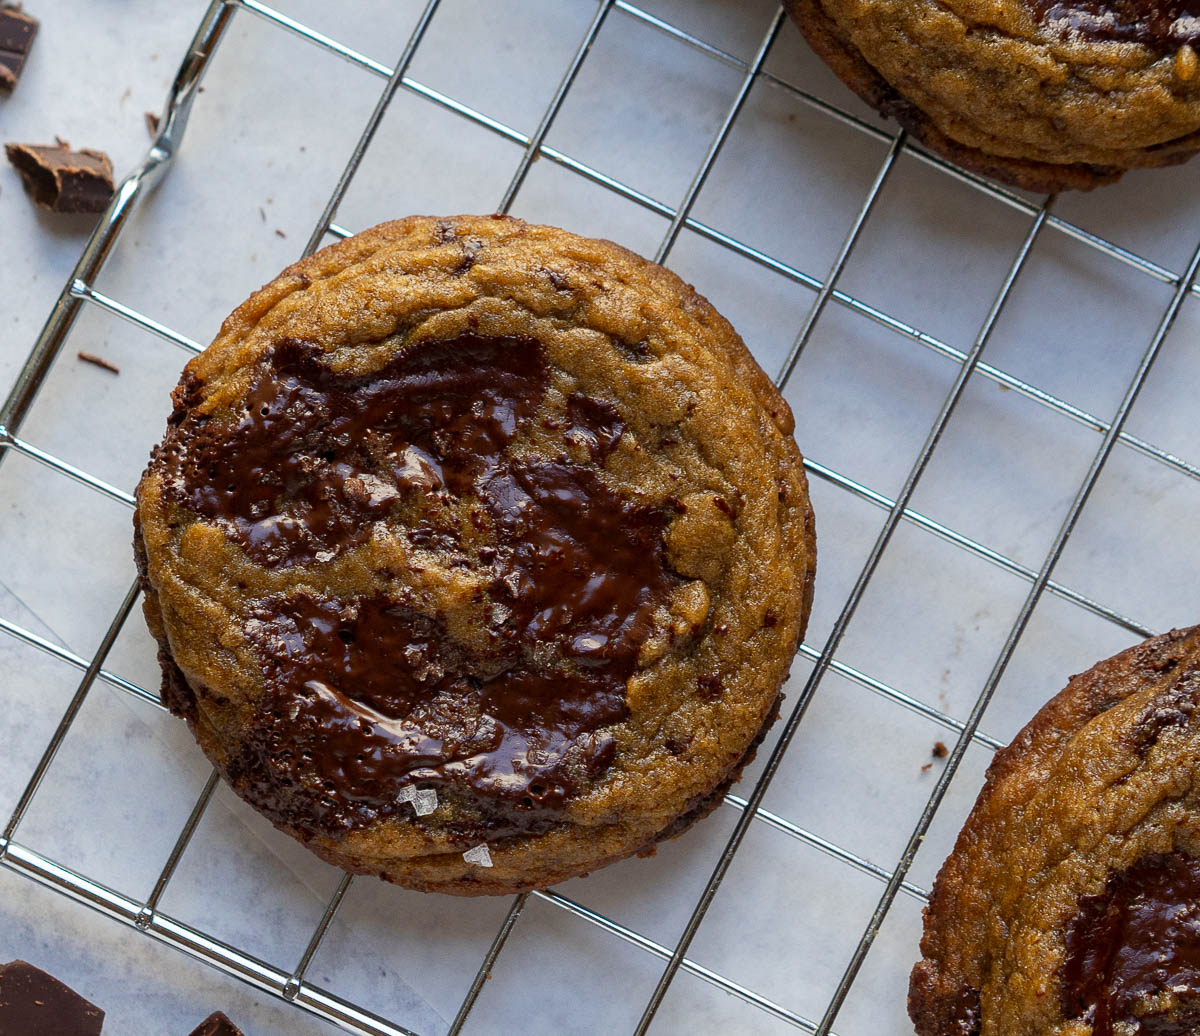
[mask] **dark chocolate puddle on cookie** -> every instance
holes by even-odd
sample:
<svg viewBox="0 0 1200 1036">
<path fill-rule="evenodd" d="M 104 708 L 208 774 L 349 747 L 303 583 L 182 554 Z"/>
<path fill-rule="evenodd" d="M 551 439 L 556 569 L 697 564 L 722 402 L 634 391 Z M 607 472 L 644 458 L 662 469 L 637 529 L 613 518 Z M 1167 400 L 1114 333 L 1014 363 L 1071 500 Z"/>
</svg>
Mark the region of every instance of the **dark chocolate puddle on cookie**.
<svg viewBox="0 0 1200 1036">
<path fill-rule="evenodd" d="M 667 566 L 663 538 L 668 512 L 616 494 L 597 473 L 626 430 L 615 407 L 601 399 L 572 395 L 556 425 L 591 461 L 509 450 L 532 420 L 550 379 L 542 347 L 533 339 L 468 335 L 410 348 L 370 376 L 337 375 L 321 362 L 319 348 L 285 339 L 256 367 L 243 415 L 220 431 L 192 410 L 181 416 L 172 450 L 162 455 L 168 485 L 182 506 L 218 523 L 259 563 L 286 566 L 321 561 L 368 538 L 372 523 L 412 506 L 423 522 L 406 530 L 415 547 L 433 547 L 489 576 L 487 650 L 468 650 L 450 637 L 441 618 L 382 597 L 319 600 L 306 593 L 264 601 L 249 627 L 265 664 L 266 697 L 228 776 L 239 790 L 274 819 L 304 832 L 338 833 L 398 812 L 405 786 L 444 788 L 473 802 L 478 818 L 463 824 L 463 837 L 528 833 L 552 827 L 581 782 L 605 772 L 616 747 L 606 729 L 627 717 L 625 690 L 658 609 L 681 580 Z M 459 545 L 452 525 L 438 525 L 438 510 L 465 500 L 482 505 L 488 544 Z"/>
<path fill-rule="evenodd" d="M 1102 41 L 1138 43 L 1158 52 L 1169 53 L 1186 43 L 1200 42 L 1200 0 L 1044 0 L 1028 0 L 1041 23 L 1066 38 L 1079 37 Z"/>
<path fill-rule="evenodd" d="M 1102 894 L 1080 897 L 1077 915 L 1069 922 L 1065 935 L 1066 954 L 1060 970 L 1064 1014 L 1069 1018 L 1089 1018 L 1096 1036 L 1112 1036 L 1116 1023 L 1131 1025 L 1139 1036 L 1187 1036 L 1200 1030 L 1200 862 L 1180 852 L 1146 855 L 1124 871 L 1111 875 Z M 1150 1004 L 1149 999 L 1170 995 L 1170 1004 Z"/>
<path fill-rule="evenodd" d="M 424 344 L 399 355 L 377 372 L 366 376 L 337 375 L 323 362 L 321 349 L 296 339 L 283 339 L 257 368 L 244 411 L 234 428 L 220 426 L 209 416 L 187 411 L 173 438 L 173 449 L 164 455 L 168 490 L 190 511 L 221 524 L 256 562 L 284 566 L 323 560 L 370 537 L 371 526 L 413 494 L 443 498 L 469 490 L 473 477 L 510 444 L 519 424 L 528 420 L 545 390 L 547 374 L 540 344 L 529 339 L 465 335 L 449 341 Z"/>
</svg>

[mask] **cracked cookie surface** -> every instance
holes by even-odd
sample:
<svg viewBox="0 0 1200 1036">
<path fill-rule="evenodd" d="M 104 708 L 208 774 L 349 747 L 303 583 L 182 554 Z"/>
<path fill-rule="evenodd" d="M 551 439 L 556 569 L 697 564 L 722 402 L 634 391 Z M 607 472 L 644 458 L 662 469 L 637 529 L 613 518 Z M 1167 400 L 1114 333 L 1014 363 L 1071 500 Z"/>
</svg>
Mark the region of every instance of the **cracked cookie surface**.
<svg viewBox="0 0 1200 1036">
<path fill-rule="evenodd" d="M 885 115 L 895 118 L 923 143 L 966 168 L 1015 186 L 1038 192 L 1090 188 L 1117 180 L 1126 170 L 1178 164 L 1200 151 L 1200 0 L 785 0 L 785 5 L 812 46 L 848 86 Z"/>
<path fill-rule="evenodd" d="M 1072 679 L 995 758 L 980 796 L 936 882 L 926 912 L 922 954 L 911 976 L 909 1008 L 920 1036 L 1183 1036 L 1200 1030 L 1200 626 L 1146 640 Z"/>
<path fill-rule="evenodd" d="M 417 888 L 471 895 L 545 886 L 652 847 L 716 806 L 777 714 L 779 693 L 809 612 L 815 561 L 812 514 L 789 409 L 723 317 L 675 275 L 614 245 L 505 217 L 411 218 L 376 227 L 295 264 L 233 312 L 213 344 L 186 367 L 166 434 L 138 488 L 135 529 L 147 621 L 160 646 L 165 698 L 238 794 L 330 862 Z M 487 843 L 491 868 L 464 861 L 463 852 Z"/>
</svg>

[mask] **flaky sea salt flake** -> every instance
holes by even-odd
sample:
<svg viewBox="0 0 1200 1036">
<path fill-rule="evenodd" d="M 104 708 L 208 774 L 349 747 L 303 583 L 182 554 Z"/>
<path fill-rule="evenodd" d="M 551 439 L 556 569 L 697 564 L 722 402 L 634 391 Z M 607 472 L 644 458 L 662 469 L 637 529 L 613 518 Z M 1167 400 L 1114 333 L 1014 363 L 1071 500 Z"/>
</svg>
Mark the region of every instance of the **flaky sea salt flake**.
<svg viewBox="0 0 1200 1036">
<path fill-rule="evenodd" d="M 397 796 L 397 803 L 414 802 L 418 793 L 416 788 L 410 784 L 401 789 Z"/>
<path fill-rule="evenodd" d="M 483 867 L 488 868 L 493 867 L 491 856 L 488 848 L 486 844 L 480 844 L 470 849 L 463 853 L 463 858 L 466 862 Z"/>
<path fill-rule="evenodd" d="M 432 813 L 436 810 L 438 802 L 436 790 L 431 789 L 422 789 L 416 791 L 413 801 L 414 811 L 417 816 L 424 816 Z"/>
</svg>

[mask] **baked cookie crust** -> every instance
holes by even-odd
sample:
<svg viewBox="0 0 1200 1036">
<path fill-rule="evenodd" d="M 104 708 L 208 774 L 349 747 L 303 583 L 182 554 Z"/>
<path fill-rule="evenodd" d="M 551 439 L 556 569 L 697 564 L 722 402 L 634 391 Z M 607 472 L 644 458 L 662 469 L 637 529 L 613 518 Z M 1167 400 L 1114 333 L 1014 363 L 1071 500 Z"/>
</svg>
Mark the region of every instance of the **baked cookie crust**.
<svg viewBox="0 0 1200 1036">
<path fill-rule="evenodd" d="M 335 865 L 419 889 L 477 896 L 540 888 L 655 846 L 716 806 L 777 714 L 780 689 L 809 615 L 815 567 L 813 519 L 790 410 L 728 323 L 676 275 L 615 245 L 504 217 L 414 217 L 381 225 L 298 262 L 240 306 L 183 374 L 166 434 L 138 488 L 134 532 L 147 621 L 160 646 L 165 698 L 233 788 L 280 827 Z M 478 844 L 489 847 L 490 868 L 462 857 Z M 414 795 L 433 791 L 437 806 L 419 815 Z"/>
</svg>

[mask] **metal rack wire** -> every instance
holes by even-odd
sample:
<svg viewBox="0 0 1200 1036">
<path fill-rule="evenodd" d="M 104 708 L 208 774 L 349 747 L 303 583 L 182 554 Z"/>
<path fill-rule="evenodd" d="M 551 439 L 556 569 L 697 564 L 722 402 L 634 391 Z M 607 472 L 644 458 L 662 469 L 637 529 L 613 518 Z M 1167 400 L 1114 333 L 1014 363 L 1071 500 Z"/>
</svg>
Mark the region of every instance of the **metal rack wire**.
<svg viewBox="0 0 1200 1036">
<path fill-rule="evenodd" d="M 351 231 L 335 222 L 341 202 L 393 98 L 405 90 L 522 147 L 523 151 L 497 211 L 509 211 L 535 159 L 547 160 L 670 221 L 654 258 L 664 261 L 684 229 L 817 293 L 775 380 L 786 386 L 824 310 L 832 301 L 958 364 L 956 377 L 899 492 L 889 497 L 815 460 L 806 461 L 809 474 L 885 512 L 884 522 L 824 644 L 800 649 L 813 666 L 753 789 L 725 800 L 740 815 L 677 943 L 666 946 L 553 890 L 515 896 L 449 1028 L 459 1033 L 531 895 L 656 957 L 665 965 L 635 1031 L 646 1032 L 673 979 L 680 969 L 806 1032 L 829 1033 L 897 893 L 922 901 L 927 893 L 907 878 L 919 846 L 970 744 L 995 750 L 1002 742 L 979 729 L 982 716 L 1041 597 L 1047 592 L 1141 637 L 1152 633 L 1144 624 L 1054 579 L 1054 569 L 1109 456 L 1119 444 L 1189 478 L 1200 479 L 1200 467 L 1124 430 L 1127 416 L 1187 295 L 1199 292 L 1200 246 L 1181 273 L 1161 266 L 1053 214 L 1053 197 L 1038 205 L 914 147 L 901 131 L 893 136 L 765 71 L 765 62 L 784 22 L 783 10 L 775 13 L 751 60 L 745 61 L 625 0 L 601 0 L 535 130 L 526 134 L 414 79 L 408 72 L 440 3 L 428 0 L 396 64 L 389 68 L 255 0 L 212 0 L 181 65 L 155 141 L 142 164 L 124 181 L 94 232 L 0 411 L 0 462 L 8 452 L 20 454 L 129 507 L 132 496 L 21 437 L 23 424 L 82 307 L 97 307 L 194 354 L 199 343 L 95 288 L 97 276 L 133 210 L 165 173 L 180 146 L 202 78 L 234 17 L 257 17 L 385 80 L 384 88 L 303 251 L 310 254 L 328 237 L 347 237 Z M 689 958 L 689 947 L 744 838 L 754 823 L 763 823 L 880 882 L 879 900 L 821 1017 L 808 1018 Z M 1025 580 L 1028 592 L 966 720 L 960 720 L 837 659 L 838 647 L 894 533 L 903 521 Z M 693 207 L 754 86 L 763 80 L 791 93 L 799 103 L 890 145 L 829 269 L 817 277 L 693 217 Z M 683 198 L 674 206 L 657 200 L 547 144 L 547 135 L 604 25 L 613 18 L 634 19 L 741 73 L 741 83 Z M 891 867 L 881 866 L 764 808 L 764 796 L 823 679 L 831 671 L 953 733 L 955 742 L 902 852 Z M 903 152 L 1027 217 L 1028 227 L 971 346 L 963 351 L 838 288 L 840 278 L 897 160 Z M 968 382 L 978 374 L 1098 433 L 1098 445 L 1052 545 L 1036 570 L 914 509 L 910 502 Z M 1038 238 L 1049 232 L 1064 234 L 1173 290 L 1116 411 L 1108 418 L 1089 412 L 983 360 L 984 349 Z M 136 585 L 128 590 L 93 656 L 83 657 L 1 617 L 0 632 L 59 658 L 82 673 L 76 690 L 0 837 L 1 864 L 353 1033 L 389 1036 L 410 1032 L 400 1019 L 385 1019 L 305 978 L 353 879 L 343 875 L 293 970 L 284 971 L 160 911 L 160 902 L 218 785 L 210 774 L 149 896 L 139 901 L 55 862 L 17 839 L 19 826 L 96 679 L 160 707 L 158 695 L 105 668 L 106 657 L 137 601 Z"/>
</svg>

